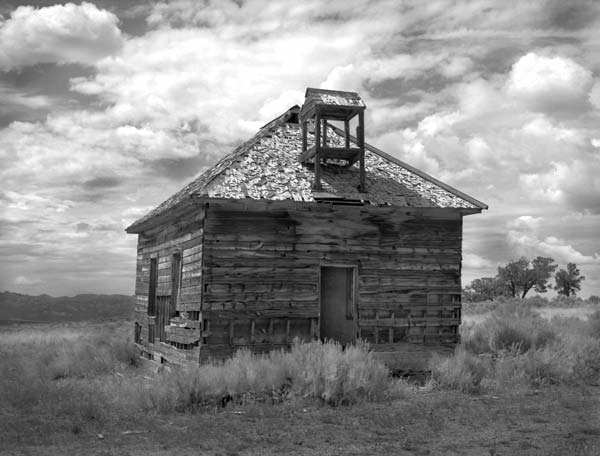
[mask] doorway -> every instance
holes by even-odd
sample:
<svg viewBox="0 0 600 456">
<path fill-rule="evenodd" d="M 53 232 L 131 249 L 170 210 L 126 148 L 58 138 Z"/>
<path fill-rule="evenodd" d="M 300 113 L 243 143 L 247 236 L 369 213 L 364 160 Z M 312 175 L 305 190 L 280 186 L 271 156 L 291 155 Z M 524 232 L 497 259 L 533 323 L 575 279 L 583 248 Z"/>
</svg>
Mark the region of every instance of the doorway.
<svg viewBox="0 0 600 456">
<path fill-rule="evenodd" d="M 320 340 L 331 339 L 343 344 L 356 342 L 356 314 L 357 292 L 356 288 L 357 266 L 322 266 L 320 277 Z"/>
</svg>

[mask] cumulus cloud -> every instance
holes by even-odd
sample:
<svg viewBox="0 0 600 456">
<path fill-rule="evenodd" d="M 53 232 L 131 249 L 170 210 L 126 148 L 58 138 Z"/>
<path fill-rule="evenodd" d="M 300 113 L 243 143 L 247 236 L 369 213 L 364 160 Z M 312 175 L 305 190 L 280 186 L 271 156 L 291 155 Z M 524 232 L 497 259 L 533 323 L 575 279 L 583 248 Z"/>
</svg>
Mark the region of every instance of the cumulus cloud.
<svg viewBox="0 0 600 456">
<path fill-rule="evenodd" d="M 520 216 L 513 220 L 509 222 L 507 226 L 512 229 L 530 231 L 537 231 L 540 226 L 542 221 L 542 217 L 537 217 L 527 215 L 523 216 Z"/>
<path fill-rule="evenodd" d="M 563 111 L 579 111 L 586 108 L 588 95 L 593 83 L 592 73 L 571 59 L 559 56 L 548 57 L 531 52 L 523 56 L 513 65 L 507 86 L 508 94 L 522 101 L 533 110 L 545 112 Z"/>
<path fill-rule="evenodd" d="M 509 245 L 515 256 L 523 255 L 531 258 L 539 255 L 552 257 L 560 264 L 565 264 L 569 262 L 574 262 L 580 265 L 587 265 L 592 267 L 600 265 L 600 252 L 592 250 L 587 254 L 583 252 L 566 239 L 548 232 L 556 231 L 557 223 L 554 217 L 542 216 L 537 217 L 527 215 L 515 218 L 507 223 L 506 237 Z M 574 223 L 573 217 L 569 216 L 569 223 Z M 576 223 L 585 224 L 585 220 L 580 220 Z"/>
<path fill-rule="evenodd" d="M 533 257 L 538 255 L 551 257 L 561 264 L 572 262 L 583 265 L 596 265 L 600 264 L 600 256 L 597 252 L 591 255 L 585 255 L 576 249 L 565 240 L 552 236 L 548 236 L 542 239 L 538 238 L 535 234 L 515 231 L 509 231 L 507 235 L 509 241 L 518 252 L 522 252 L 526 256 Z"/>
<path fill-rule="evenodd" d="M 551 168 L 548 172 L 535 174 L 525 174 L 521 176 L 521 181 L 526 192 L 539 198 L 543 201 L 555 204 L 563 203 L 570 209 L 580 211 L 586 211 L 596 214 L 600 213 L 600 178 L 598 174 L 600 167 L 600 158 L 592 156 L 587 163 L 580 160 L 574 160 L 570 162 L 553 162 Z"/>
<path fill-rule="evenodd" d="M 523 132 L 535 136 L 542 138 L 549 138 L 558 142 L 568 142 L 576 144 L 583 145 L 585 137 L 582 132 L 575 129 L 565 128 L 560 126 L 556 126 L 545 117 L 536 117 L 523 127 Z"/>
<path fill-rule="evenodd" d="M 45 62 L 67 63 L 71 62 L 93 64 L 101 58 L 114 53 L 119 50 L 124 40 L 118 27 L 118 18 L 111 12 L 97 8 L 94 4 L 84 2 L 79 5 L 71 3 L 40 8 L 29 6 L 20 6 L 12 12 L 6 21 L 0 21 L 0 68 L 5 70 Z"/>
</svg>

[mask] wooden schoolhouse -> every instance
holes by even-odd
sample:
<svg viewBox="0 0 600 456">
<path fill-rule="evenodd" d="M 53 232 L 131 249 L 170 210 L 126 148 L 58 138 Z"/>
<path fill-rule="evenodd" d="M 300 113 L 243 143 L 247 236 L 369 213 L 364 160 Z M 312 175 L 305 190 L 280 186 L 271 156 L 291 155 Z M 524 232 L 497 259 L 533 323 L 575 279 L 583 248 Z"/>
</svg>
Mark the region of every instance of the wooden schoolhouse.
<svg viewBox="0 0 600 456">
<path fill-rule="evenodd" d="M 127 228 L 127 232 L 138 234 L 135 323 L 135 341 L 145 356 L 158 362 L 197 363 L 229 356 L 242 347 L 259 352 L 288 347 L 295 338 L 306 341 L 331 339 L 346 345 L 362 338 L 388 363 L 407 369 L 422 369 L 431 353 L 450 351 L 459 341 L 461 318 L 461 273 L 462 217 L 487 209 L 486 205 L 365 142 L 364 103 L 357 93 L 308 88 L 303 106 L 290 108 L 184 188 Z"/>
</svg>

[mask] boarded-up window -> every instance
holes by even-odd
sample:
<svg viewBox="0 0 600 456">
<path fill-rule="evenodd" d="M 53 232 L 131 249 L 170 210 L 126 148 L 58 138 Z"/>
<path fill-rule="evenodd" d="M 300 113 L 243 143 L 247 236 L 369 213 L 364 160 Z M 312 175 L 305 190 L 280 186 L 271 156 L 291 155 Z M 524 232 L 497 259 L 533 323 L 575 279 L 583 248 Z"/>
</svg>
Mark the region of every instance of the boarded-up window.
<svg viewBox="0 0 600 456">
<path fill-rule="evenodd" d="M 149 291 L 148 298 L 148 303 L 147 312 L 149 316 L 154 316 L 156 313 L 156 293 L 158 274 L 157 264 L 158 258 L 151 258 L 150 263 Z"/>
<path fill-rule="evenodd" d="M 171 316 L 175 315 L 177 310 L 180 290 L 181 277 L 182 273 L 182 266 L 181 253 L 178 252 L 173 254 L 172 259 L 172 267 L 171 271 L 172 281 L 171 306 Z"/>
</svg>

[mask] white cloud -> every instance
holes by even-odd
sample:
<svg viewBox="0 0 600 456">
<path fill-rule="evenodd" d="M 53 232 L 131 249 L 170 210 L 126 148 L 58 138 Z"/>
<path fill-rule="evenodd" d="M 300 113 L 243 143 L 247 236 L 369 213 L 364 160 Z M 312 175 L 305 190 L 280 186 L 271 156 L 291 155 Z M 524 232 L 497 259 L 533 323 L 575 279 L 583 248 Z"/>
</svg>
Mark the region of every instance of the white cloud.
<svg viewBox="0 0 600 456">
<path fill-rule="evenodd" d="M 33 109 L 47 108 L 51 106 L 54 100 L 51 97 L 43 95 L 34 95 L 21 91 L 12 90 L 4 87 L 0 83 L 0 96 L 2 100 L 2 104 L 7 104 L 17 105 L 28 108 Z M 0 109 L 3 107 L 0 103 Z"/>
<path fill-rule="evenodd" d="M 600 213 L 600 157 L 589 157 L 586 162 L 576 159 L 569 162 L 552 162 L 551 168 L 548 172 L 535 174 L 523 174 L 520 178 L 525 192 L 544 201 L 556 204 L 564 204 L 570 209 L 580 211 L 588 211 L 595 214 Z"/>
<path fill-rule="evenodd" d="M 523 131 L 528 134 L 542 138 L 550 138 L 556 141 L 560 141 L 569 142 L 577 144 L 584 144 L 584 138 L 580 131 L 553 125 L 546 117 L 537 117 L 523 127 Z"/>
<path fill-rule="evenodd" d="M 531 258 L 539 255 L 552 257 L 556 261 L 561 264 L 572 262 L 583 265 L 600 265 L 600 255 L 597 251 L 585 254 L 575 247 L 568 241 L 555 234 L 548 234 L 559 227 L 553 218 L 546 216 L 535 217 L 531 216 L 520 216 L 507 223 L 507 241 L 515 253 Z M 574 216 L 567 217 L 572 224 Z M 579 220 L 579 224 L 584 224 L 586 220 Z"/>
<path fill-rule="evenodd" d="M 431 137 L 436 136 L 441 133 L 446 133 L 451 131 L 451 127 L 460 119 L 460 115 L 456 112 L 445 113 L 443 112 L 437 112 L 422 119 L 418 125 L 418 130 L 422 132 L 425 136 L 429 136 Z"/>
<path fill-rule="evenodd" d="M 463 253 L 462 265 L 464 268 L 481 270 L 482 269 L 490 269 L 496 266 L 493 262 L 476 254 L 472 253 Z"/>
<path fill-rule="evenodd" d="M 10 18 L 0 23 L 0 69 L 10 69 L 45 62 L 67 63 L 72 62 L 93 64 L 100 58 L 118 51 L 123 43 L 123 38 L 117 24 L 119 19 L 111 12 L 97 8 L 94 4 L 84 2 L 79 5 L 68 3 L 64 5 L 56 5 L 37 9 L 31 6 L 20 6 L 10 14 Z"/>
<path fill-rule="evenodd" d="M 463 117 L 474 118 L 491 113 L 497 114 L 502 113 L 506 110 L 507 101 L 498 88 L 498 83 L 492 80 L 479 78 L 467 82 L 459 83 L 454 89 L 454 94 L 460 107 Z"/>
<path fill-rule="evenodd" d="M 461 76 L 471 70 L 473 63 L 472 59 L 467 56 L 455 56 L 448 59 L 444 62 L 443 61 L 439 69 L 441 74 L 448 78 L 455 78 Z"/>
<path fill-rule="evenodd" d="M 341 66 L 337 66 L 330 71 L 325 80 L 320 86 L 325 89 L 338 90 L 343 87 L 346 90 L 360 92 L 363 86 L 364 78 L 364 74 L 359 69 L 357 65 L 351 64 Z"/>
<path fill-rule="evenodd" d="M 535 217 L 527 215 L 525 216 L 519 216 L 514 220 L 508 223 L 508 227 L 513 229 L 531 231 L 537 231 L 540 226 L 542 221 L 542 217 Z"/>
<path fill-rule="evenodd" d="M 542 239 L 538 238 L 535 233 L 525 233 L 517 231 L 509 231 L 507 234 L 508 241 L 518 252 L 522 252 L 525 256 L 532 257 L 539 255 L 544 256 L 549 256 L 559 263 L 564 264 L 571 262 L 583 265 L 596 265 L 600 264 L 600 256 L 597 252 L 590 255 L 585 255 L 576 249 L 565 240 L 552 236 L 548 236 Z"/>
<path fill-rule="evenodd" d="M 519 59 L 513 66 L 507 85 L 507 92 L 515 98 L 524 102 L 533 110 L 551 112 L 558 110 L 580 110 L 587 102 L 587 97 L 592 85 L 592 73 L 571 59 L 559 56 L 547 57 L 530 52 Z"/>
<path fill-rule="evenodd" d="M 466 152 L 472 164 L 476 165 L 485 166 L 489 163 L 492 164 L 494 163 L 494 153 L 491 149 L 487 142 L 481 137 L 475 136 L 467 141 L 466 146 Z"/>
<path fill-rule="evenodd" d="M 598 109 L 600 109 L 600 80 L 596 78 L 596 80 L 590 91 L 589 96 L 589 100 L 593 106 L 594 106 Z"/>
</svg>

